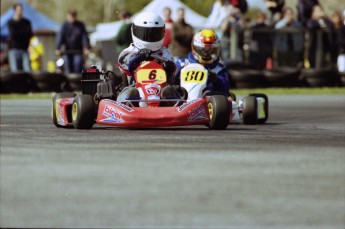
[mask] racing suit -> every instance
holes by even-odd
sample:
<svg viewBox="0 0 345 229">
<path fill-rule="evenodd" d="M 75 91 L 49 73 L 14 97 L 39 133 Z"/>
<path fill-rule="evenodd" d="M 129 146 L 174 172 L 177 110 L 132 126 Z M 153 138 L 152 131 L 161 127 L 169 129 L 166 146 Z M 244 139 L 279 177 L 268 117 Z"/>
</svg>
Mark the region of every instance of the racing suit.
<svg viewBox="0 0 345 229">
<path fill-rule="evenodd" d="M 155 59 L 150 55 L 153 54 L 162 57 L 167 60 L 162 64 L 167 75 L 167 82 L 168 84 L 172 83 L 174 76 L 176 68 L 173 58 L 168 48 L 164 47 L 156 51 L 154 51 L 139 49 L 132 44 L 122 51 L 119 56 L 118 61 L 118 65 L 120 70 L 126 75 L 130 85 L 122 90 L 117 99 L 117 101 L 121 102 L 127 99 L 129 89 L 134 86 L 133 78 L 135 70 L 139 67 L 140 63 L 145 60 L 149 61 Z"/>
<path fill-rule="evenodd" d="M 209 72 L 209 76 L 206 88 L 204 92 L 208 91 L 211 92 L 222 92 L 225 96 L 229 96 L 229 76 L 226 67 L 220 62 L 220 58 L 218 58 L 214 63 L 210 64 L 203 65 Z M 180 71 L 184 66 L 185 66 L 191 63 L 198 63 L 200 64 L 194 57 L 191 51 L 186 58 L 182 58 L 178 60 L 177 59 L 176 65 L 178 70 L 175 76 L 175 81 L 179 83 Z"/>
</svg>

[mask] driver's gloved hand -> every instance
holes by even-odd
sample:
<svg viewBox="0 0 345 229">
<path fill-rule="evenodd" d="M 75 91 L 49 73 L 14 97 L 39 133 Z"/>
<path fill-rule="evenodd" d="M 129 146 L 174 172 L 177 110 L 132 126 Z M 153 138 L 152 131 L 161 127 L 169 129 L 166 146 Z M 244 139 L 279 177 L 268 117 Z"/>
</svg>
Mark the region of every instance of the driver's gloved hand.
<svg viewBox="0 0 345 229">
<path fill-rule="evenodd" d="M 211 71 L 208 72 L 208 77 L 210 82 L 215 83 L 218 79 L 217 74 Z"/>
<path fill-rule="evenodd" d="M 140 49 L 138 53 L 138 55 L 139 55 L 141 59 L 145 60 L 150 58 L 151 56 L 152 51 L 149 49 Z"/>
<path fill-rule="evenodd" d="M 148 49 L 142 49 L 133 55 L 133 57 L 129 60 L 128 67 L 129 71 L 132 73 L 133 73 L 135 69 L 139 66 L 141 62 L 152 59 L 151 56 L 152 51 Z"/>
</svg>

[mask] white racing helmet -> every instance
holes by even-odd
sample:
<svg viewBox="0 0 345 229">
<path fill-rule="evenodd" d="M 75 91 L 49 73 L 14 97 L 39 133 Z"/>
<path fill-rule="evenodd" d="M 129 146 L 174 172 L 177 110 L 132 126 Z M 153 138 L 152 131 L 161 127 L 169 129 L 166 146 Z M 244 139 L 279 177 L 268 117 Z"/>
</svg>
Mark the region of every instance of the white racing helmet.
<svg viewBox="0 0 345 229">
<path fill-rule="evenodd" d="M 165 28 L 164 22 L 160 16 L 154 13 L 150 12 L 143 12 L 136 16 L 133 22 L 132 27 L 132 36 L 133 42 L 136 47 L 140 49 L 150 49 L 151 51 L 155 51 L 159 50 L 162 46 L 163 40 L 164 40 Z"/>
</svg>

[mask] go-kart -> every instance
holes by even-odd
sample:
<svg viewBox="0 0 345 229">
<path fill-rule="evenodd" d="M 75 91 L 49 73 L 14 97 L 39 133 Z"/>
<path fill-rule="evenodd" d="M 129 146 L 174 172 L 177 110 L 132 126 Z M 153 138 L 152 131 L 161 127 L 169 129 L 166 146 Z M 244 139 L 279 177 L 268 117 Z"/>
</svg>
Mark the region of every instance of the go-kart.
<svg viewBox="0 0 345 229">
<path fill-rule="evenodd" d="M 160 57 L 155 57 L 155 61 L 143 61 L 134 73 L 134 86 L 139 90 L 140 98 L 128 98 L 120 102 L 116 101 L 116 89 L 114 85 L 114 78 L 94 67 L 84 70 L 81 78 L 82 94 L 78 95 L 71 93 L 58 93 L 53 98 L 52 114 L 53 122 L 57 127 L 73 127 L 77 129 L 90 129 L 95 123 L 119 127 L 136 128 L 177 126 L 204 125 L 212 129 L 226 129 L 229 124 L 242 119 L 245 124 L 265 123 L 268 117 L 268 97 L 262 94 L 255 94 L 245 97 L 238 103 L 231 98 L 218 93 L 208 94 L 203 92 L 207 84 L 208 72 L 201 64 L 190 64 L 181 70 L 180 85 L 172 87 L 176 96 L 170 98 L 162 97 L 162 89 L 167 86 L 167 75 L 162 65 Z M 125 78 L 123 84 L 127 83 Z"/>
</svg>

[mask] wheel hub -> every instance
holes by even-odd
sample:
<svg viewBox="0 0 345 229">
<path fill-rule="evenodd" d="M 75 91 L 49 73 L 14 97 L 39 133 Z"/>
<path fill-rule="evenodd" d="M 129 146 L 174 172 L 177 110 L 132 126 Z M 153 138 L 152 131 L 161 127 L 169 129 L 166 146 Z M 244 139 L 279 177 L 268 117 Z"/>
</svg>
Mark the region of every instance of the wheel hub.
<svg viewBox="0 0 345 229">
<path fill-rule="evenodd" d="M 208 106 L 209 116 L 211 120 L 213 116 L 213 107 L 212 103 L 208 103 Z"/>
<path fill-rule="evenodd" d="M 75 103 L 73 103 L 72 108 L 72 119 L 73 121 L 77 119 L 77 115 L 78 111 L 77 112 L 78 108 L 77 110 L 77 104 Z"/>
</svg>

